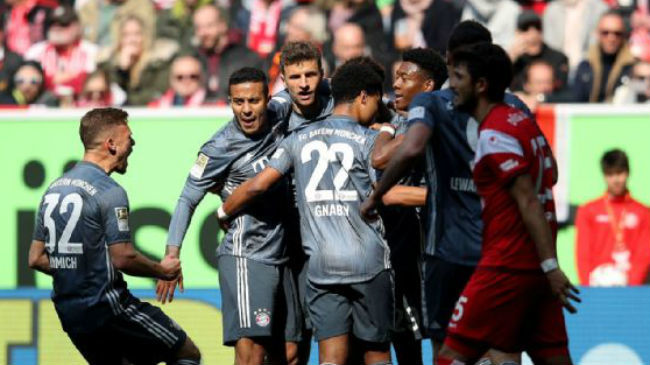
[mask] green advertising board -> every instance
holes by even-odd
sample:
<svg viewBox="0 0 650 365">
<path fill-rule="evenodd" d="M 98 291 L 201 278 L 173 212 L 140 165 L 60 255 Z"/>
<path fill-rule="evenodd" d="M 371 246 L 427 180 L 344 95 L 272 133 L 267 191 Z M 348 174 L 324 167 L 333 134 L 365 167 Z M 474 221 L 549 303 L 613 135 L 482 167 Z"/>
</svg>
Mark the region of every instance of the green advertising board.
<svg viewBox="0 0 650 365">
<path fill-rule="evenodd" d="M 27 254 L 31 238 L 35 213 L 41 197 L 49 183 L 61 175 L 65 168 L 81 158 L 83 150 L 78 133 L 79 120 L 84 111 L 40 111 L 1 113 L 0 118 L 0 154 L 4 171 L 1 186 L 0 230 L 3 239 L 0 270 L 0 289 L 30 286 L 49 288 L 52 282 L 50 278 L 27 268 Z M 225 109 L 211 110 L 131 111 L 129 124 L 136 142 L 126 175 L 112 174 L 113 178 L 125 188 L 129 196 L 131 211 L 130 225 L 134 233 L 134 242 L 137 248 L 158 259 L 164 254 L 168 224 L 188 173 L 202 144 L 230 119 L 230 111 Z M 214 194 L 206 197 L 195 213 L 184 243 L 181 260 L 187 285 L 196 288 L 218 287 L 218 279 L 215 267 L 215 251 L 220 233 L 214 213 L 220 201 Z M 149 288 L 153 286 L 153 280 L 128 277 L 130 288 Z"/>
</svg>

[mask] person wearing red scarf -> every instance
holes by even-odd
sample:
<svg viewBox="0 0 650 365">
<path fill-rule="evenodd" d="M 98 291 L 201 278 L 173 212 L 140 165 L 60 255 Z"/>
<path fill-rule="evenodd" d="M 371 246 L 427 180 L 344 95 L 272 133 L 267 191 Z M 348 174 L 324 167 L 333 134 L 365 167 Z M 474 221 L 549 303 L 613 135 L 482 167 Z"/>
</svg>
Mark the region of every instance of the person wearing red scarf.
<svg viewBox="0 0 650 365">
<path fill-rule="evenodd" d="M 580 284 L 592 286 L 616 286 L 639 285 L 647 283 L 650 266 L 650 209 L 632 198 L 627 188 L 627 179 L 629 175 L 629 165 L 627 155 L 621 150 L 615 149 L 605 153 L 601 160 L 601 165 L 607 187 L 607 191 L 604 196 L 580 206 L 577 213 L 576 224 L 577 239 L 576 256 Z"/>
</svg>

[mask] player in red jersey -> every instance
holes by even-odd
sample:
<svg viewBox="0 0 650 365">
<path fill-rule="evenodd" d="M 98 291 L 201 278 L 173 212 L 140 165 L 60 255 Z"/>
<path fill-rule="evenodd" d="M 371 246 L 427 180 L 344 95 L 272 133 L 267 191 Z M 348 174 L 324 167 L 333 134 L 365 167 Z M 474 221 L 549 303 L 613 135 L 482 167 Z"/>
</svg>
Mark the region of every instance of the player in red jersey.
<svg viewBox="0 0 650 365">
<path fill-rule="evenodd" d="M 577 289 L 571 284 L 557 264 L 555 242 L 557 227 L 552 189 L 557 174 L 549 145 L 536 124 L 521 112 L 502 103 L 504 92 L 512 77 L 511 63 L 506 53 L 499 46 L 483 43 L 454 52 L 450 85 L 455 94 L 454 106 L 471 114 L 480 122 L 478 143 L 473 170 L 474 179 L 483 203 L 482 217 L 484 224 L 482 256 L 475 272 L 459 298 L 448 329 L 448 334 L 436 365 L 450 365 L 473 364 L 489 347 L 506 352 L 526 351 L 536 364 L 571 364 L 568 349 L 562 306 L 572 312 L 576 311 L 569 299 L 579 301 Z"/>
</svg>

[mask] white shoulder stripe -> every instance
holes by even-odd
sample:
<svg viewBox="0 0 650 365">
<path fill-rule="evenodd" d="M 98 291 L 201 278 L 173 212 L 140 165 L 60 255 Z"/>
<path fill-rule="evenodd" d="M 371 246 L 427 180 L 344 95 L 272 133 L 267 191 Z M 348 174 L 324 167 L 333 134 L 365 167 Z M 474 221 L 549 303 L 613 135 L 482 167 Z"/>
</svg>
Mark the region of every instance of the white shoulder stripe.
<svg viewBox="0 0 650 365">
<path fill-rule="evenodd" d="M 487 129 L 480 132 L 475 159 L 475 163 L 477 163 L 484 157 L 488 155 L 504 153 L 514 154 L 523 157 L 524 153 L 521 145 L 518 140 L 514 137 L 505 133 L 495 130 Z"/>
</svg>

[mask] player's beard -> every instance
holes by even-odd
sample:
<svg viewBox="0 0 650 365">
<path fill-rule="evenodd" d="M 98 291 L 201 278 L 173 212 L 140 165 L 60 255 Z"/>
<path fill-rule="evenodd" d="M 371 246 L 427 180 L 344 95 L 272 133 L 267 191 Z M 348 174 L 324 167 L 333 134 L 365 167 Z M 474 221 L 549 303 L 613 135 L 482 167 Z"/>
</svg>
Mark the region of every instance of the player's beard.
<svg viewBox="0 0 650 365">
<path fill-rule="evenodd" d="M 454 106 L 457 110 L 465 113 L 472 114 L 478 102 L 478 99 L 472 95 L 468 95 L 465 99 L 460 101 L 460 103 L 454 105 Z"/>
</svg>

